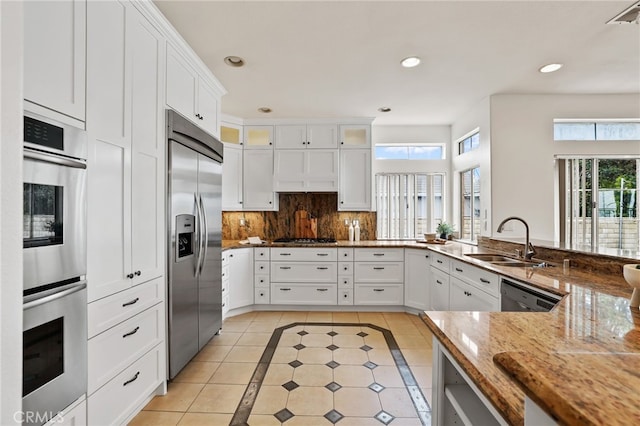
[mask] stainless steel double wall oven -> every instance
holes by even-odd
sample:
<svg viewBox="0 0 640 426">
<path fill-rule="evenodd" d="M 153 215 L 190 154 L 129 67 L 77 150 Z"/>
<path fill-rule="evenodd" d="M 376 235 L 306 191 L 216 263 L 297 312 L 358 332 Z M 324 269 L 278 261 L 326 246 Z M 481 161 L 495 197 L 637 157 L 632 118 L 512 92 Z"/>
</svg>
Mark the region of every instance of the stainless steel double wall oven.
<svg viewBox="0 0 640 426">
<path fill-rule="evenodd" d="M 23 284 L 24 288 L 23 359 L 23 424 L 41 424 L 54 417 L 62 410 L 86 393 L 87 371 L 86 363 L 87 329 L 86 306 L 86 175 L 87 140 L 85 131 L 25 111 L 24 121 L 23 214 Z"/>
</svg>

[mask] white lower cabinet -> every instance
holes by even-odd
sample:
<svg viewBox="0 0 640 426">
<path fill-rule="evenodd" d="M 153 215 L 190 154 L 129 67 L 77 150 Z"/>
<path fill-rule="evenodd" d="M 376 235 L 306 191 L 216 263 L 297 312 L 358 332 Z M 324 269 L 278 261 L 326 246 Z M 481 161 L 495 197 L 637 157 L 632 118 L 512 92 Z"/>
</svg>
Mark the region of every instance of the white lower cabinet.
<svg viewBox="0 0 640 426">
<path fill-rule="evenodd" d="M 271 265 L 271 281 L 281 283 L 336 283 L 337 275 L 337 266 L 336 262 L 273 262 Z"/>
<path fill-rule="evenodd" d="M 126 421 L 130 414 L 151 395 L 158 386 L 164 382 L 166 373 L 166 349 L 164 345 L 157 345 L 120 373 L 88 398 L 88 425 L 104 425 L 121 424 Z"/>
<path fill-rule="evenodd" d="M 221 296 L 222 304 L 222 321 L 226 318 L 229 307 L 229 285 L 230 279 L 229 252 L 230 251 L 226 250 L 221 252 L 221 288 L 222 298 Z"/>
<path fill-rule="evenodd" d="M 270 304 L 270 288 L 266 287 L 255 288 L 254 302 L 256 305 L 263 304 Z"/>
<path fill-rule="evenodd" d="M 337 303 L 340 305 L 354 305 L 354 296 L 353 298 L 354 290 L 353 269 L 354 249 L 350 248 L 338 248 L 337 256 L 338 262 L 338 298 Z"/>
<path fill-rule="evenodd" d="M 499 299 L 455 277 L 450 277 L 449 310 L 454 311 L 500 311 L 500 306 Z"/>
<path fill-rule="evenodd" d="M 355 305 L 404 305 L 404 249 L 385 249 L 355 248 L 354 253 L 353 275 L 354 287 L 353 301 Z"/>
<path fill-rule="evenodd" d="M 369 284 L 355 284 L 354 304 L 359 305 L 403 305 L 403 284 L 387 284 L 383 285 Z"/>
<path fill-rule="evenodd" d="M 254 248 L 242 248 L 238 249 L 229 250 L 229 310 L 252 305 L 254 302 L 254 285 L 253 260 Z"/>
<path fill-rule="evenodd" d="M 295 284 L 271 283 L 271 304 L 289 304 L 312 305 L 335 305 L 337 298 L 337 284 Z"/>
<path fill-rule="evenodd" d="M 430 280 L 431 286 L 430 290 L 431 310 L 438 310 L 445 311 L 449 310 L 450 296 L 450 288 L 449 275 L 446 273 L 438 269 L 431 266 L 431 275 Z"/>
<path fill-rule="evenodd" d="M 405 268 L 404 279 L 404 305 L 413 308 L 421 310 L 430 310 L 430 253 L 432 252 L 422 249 L 405 249 L 404 268 Z"/>
<path fill-rule="evenodd" d="M 86 399 L 84 396 L 63 410 L 45 424 L 44 426 L 87 426 L 87 406 Z"/>
</svg>

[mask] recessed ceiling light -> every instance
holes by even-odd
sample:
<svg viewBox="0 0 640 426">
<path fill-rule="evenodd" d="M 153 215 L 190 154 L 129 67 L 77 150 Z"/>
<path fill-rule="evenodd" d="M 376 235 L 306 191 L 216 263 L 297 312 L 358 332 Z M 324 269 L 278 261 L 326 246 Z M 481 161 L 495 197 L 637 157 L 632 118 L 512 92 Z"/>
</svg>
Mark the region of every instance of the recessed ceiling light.
<svg viewBox="0 0 640 426">
<path fill-rule="evenodd" d="M 420 64 L 421 60 L 416 56 L 412 56 L 405 58 L 401 61 L 401 65 L 406 68 L 411 68 L 416 66 Z"/>
<path fill-rule="evenodd" d="M 563 67 L 563 64 L 557 63 L 552 63 L 544 66 L 539 69 L 539 72 L 544 73 L 549 73 L 554 72 L 558 70 Z"/>
<path fill-rule="evenodd" d="M 262 113 L 271 113 L 272 111 L 272 109 L 268 107 L 262 107 L 258 108 L 258 111 Z"/>
<path fill-rule="evenodd" d="M 228 56 L 224 58 L 224 62 L 228 65 L 234 67 L 241 67 L 245 64 L 244 60 L 240 57 L 236 56 Z"/>
<path fill-rule="evenodd" d="M 391 110 L 391 108 L 387 107 L 380 107 L 379 109 L 378 107 L 378 111 L 383 112 L 383 113 L 390 112 Z"/>
</svg>

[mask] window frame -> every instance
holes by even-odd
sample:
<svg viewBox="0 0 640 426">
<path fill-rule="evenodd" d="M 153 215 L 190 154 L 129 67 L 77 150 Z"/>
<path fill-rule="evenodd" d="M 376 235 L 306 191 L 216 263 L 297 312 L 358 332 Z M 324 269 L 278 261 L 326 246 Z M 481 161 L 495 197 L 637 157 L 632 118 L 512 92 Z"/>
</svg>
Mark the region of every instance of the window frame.
<svg viewBox="0 0 640 426">
<path fill-rule="evenodd" d="M 481 224 L 476 230 L 475 221 L 475 217 L 476 206 L 481 215 L 476 216 L 481 219 L 482 206 L 481 189 L 480 185 L 481 179 L 481 169 L 480 165 L 475 165 L 459 172 L 459 188 L 460 200 L 459 219 L 460 223 L 459 238 L 464 241 L 477 242 L 477 238 L 481 235 Z M 465 220 L 465 185 L 464 176 L 466 173 L 470 173 L 471 180 L 470 185 L 470 201 L 469 205 L 470 219 L 470 238 L 464 238 Z M 478 206 L 475 205 L 475 189 L 476 175 L 475 170 L 477 170 L 478 202 Z"/>
<path fill-rule="evenodd" d="M 394 161 L 392 160 L 401 161 L 435 161 L 446 160 L 446 143 L 380 143 L 374 145 L 374 159 L 378 161 Z M 441 152 L 441 158 L 411 158 L 410 153 L 410 148 L 422 148 L 420 147 L 430 148 L 428 147 L 440 148 Z M 407 148 L 407 158 L 381 158 L 377 156 L 377 148 L 380 147 Z"/>
</svg>

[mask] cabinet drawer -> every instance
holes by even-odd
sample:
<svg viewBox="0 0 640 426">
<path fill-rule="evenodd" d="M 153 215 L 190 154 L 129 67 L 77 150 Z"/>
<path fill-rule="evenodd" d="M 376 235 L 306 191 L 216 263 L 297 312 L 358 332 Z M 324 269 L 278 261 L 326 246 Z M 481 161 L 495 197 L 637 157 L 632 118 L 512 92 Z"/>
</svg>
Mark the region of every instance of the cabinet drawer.
<svg viewBox="0 0 640 426">
<path fill-rule="evenodd" d="M 354 304 L 353 299 L 353 290 L 349 289 L 339 289 L 338 292 L 338 305 L 352 305 Z"/>
<path fill-rule="evenodd" d="M 337 285 L 306 284 L 271 284 L 271 304 L 291 304 L 314 305 L 335 305 L 337 298 Z"/>
<path fill-rule="evenodd" d="M 353 283 L 353 277 L 349 276 L 339 276 L 338 279 L 338 283 L 339 287 L 343 288 L 348 287 L 352 287 Z"/>
<path fill-rule="evenodd" d="M 337 277 L 337 262 L 272 262 L 271 279 L 272 283 L 276 282 L 317 283 L 336 283 Z"/>
<path fill-rule="evenodd" d="M 271 248 L 271 261 L 337 261 L 337 248 Z"/>
<path fill-rule="evenodd" d="M 268 261 L 256 261 L 254 265 L 254 273 L 257 274 L 264 274 L 269 275 L 270 271 L 270 262 Z"/>
<path fill-rule="evenodd" d="M 499 297 L 500 291 L 500 283 L 498 275 L 478 267 L 473 266 L 457 260 L 451 260 L 451 277 L 457 277 L 467 282 L 496 297 Z"/>
<path fill-rule="evenodd" d="M 357 305 L 403 305 L 404 298 L 403 295 L 403 287 L 401 284 L 387 285 L 363 284 L 357 284 L 353 287 L 355 291 L 354 302 Z"/>
<path fill-rule="evenodd" d="M 356 262 L 354 265 L 354 282 L 359 283 L 363 282 L 370 283 L 403 283 L 404 266 L 403 262 Z"/>
<path fill-rule="evenodd" d="M 255 290 L 254 301 L 255 304 L 269 304 L 270 302 L 270 288 L 256 288 Z"/>
<path fill-rule="evenodd" d="M 478 311 L 491 312 L 500 311 L 499 299 L 455 277 L 451 277 L 450 281 L 449 306 L 449 310 L 454 311 Z"/>
<path fill-rule="evenodd" d="M 76 401 L 68 407 L 63 410 L 42 426 L 87 426 L 87 407 L 86 400 L 83 395 L 81 402 Z"/>
<path fill-rule="evenodd" d="M 147 351 L 164 340 L 164 304 L 161 303 L 108 330 L 101 334 L 92 338 L 88 342 L 88 393 L 91 394 Z"/>
<path fill-rule="evenodd" d="M 382 249 L 372 248 L 359 248 L 355 250 L 354 255 L 354 259 L 356 262 L 367 261 L 404 261 L 404 249 L 392 249 L 386 248 Z"/>
<path fill-rule="evenodd" d="M 270 277 L 269 275 L 257 274 L 254 278 L 254 287 L 267 287 L 267 289 L 270 285 Z"/>
<path fill-rule="evenodd" d="M 432 252 L 431 257 L 431 266 L 432 266 L 447 273 L 448 274 L 450 270 L 451 258 L 447 256 L 443 255 L 439 253 Z"/>
<path fill-rule="evenodd" d="M 224 250 L 222 251 L 221 252 L 221 259 L 222 267 L 228 265 L 229 261 L 229 255 L 228 257 L 229 250 Z"/>
<path fill-rule="evenodd" d="M 264 260 L 268 261 L 270 258 L 269 254 L 269 250 L 270 249 L 262 247 L 264 248 L 254 248 L 254 259 L 257 260 Z"/>
<path fill-rule="evenodd" d="M 221 280 L 221 287 L 222 297 L 224 297 L 229 294 L 229 285 L 230 281 L 228 278 Z"/>
<path fill-rule="evenodd" d="M 222 265 L 221 279 L 224 281 L 224 280 L 228 280 L 230 276 L 229 275 L 229 271 L 230 267 L 228 263 L 226 265 Z"/>
<path fill-rule="evenodd" d="M 135 362 L 95 393 L 88 398 L 88 425 L 104 425 L 121 424 L 133 411 L 140 404 L 165 380 L 165 345 L 158 345 Z"/>
<path fill-rule="evenodd" d="M 430 269 L 431 275 L 431 289 L 430 293 L 431 309 L 434 310 L 442 310 L 444 311 L 449 310 L 450 288 L 449 282 L 450 278 L 448 274 L 432 266 Z"/>
<path fill-rule="evenodd" d="M 164 299 L 164 278 L 158 278 L 107 297 L 88 304 L 88 337 L 90 338 L 152 306 L 158 303 Z"/>
<path fill-rule="evenodd" d="M 338 248 L 338 261 L 343 261 L 347 260 L 349 261 L 353 261 L 354 253 L 354 249 L 352 248 Z"/>
<path fill-rule="evenodd" d="M 349 276 L 353 274 L 353 262 L 338 262 L 338 274 L 339 276 L 344 275 Z"/>
</svg>

